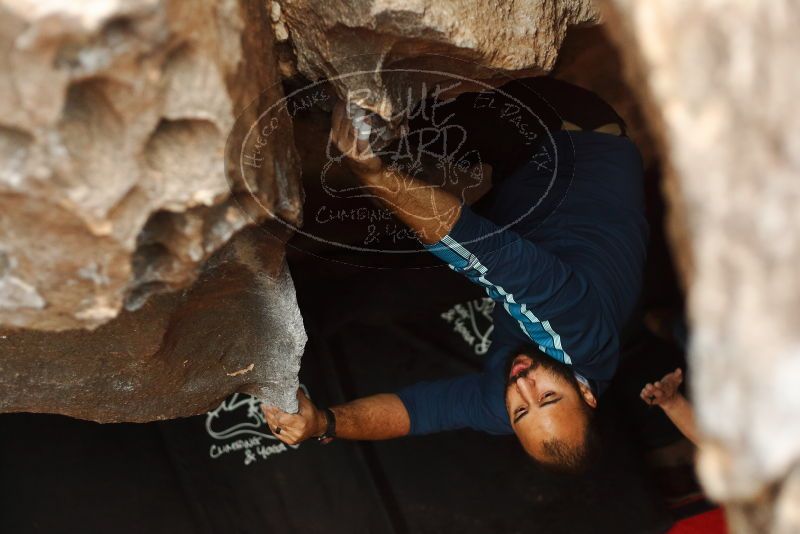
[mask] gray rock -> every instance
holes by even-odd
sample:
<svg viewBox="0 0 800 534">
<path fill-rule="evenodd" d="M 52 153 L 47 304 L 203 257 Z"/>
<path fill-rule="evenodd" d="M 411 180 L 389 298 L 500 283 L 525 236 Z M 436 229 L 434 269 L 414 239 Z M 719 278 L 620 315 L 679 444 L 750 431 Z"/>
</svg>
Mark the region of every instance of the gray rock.
<svg viewBox="0 0 800 534">
<path fill-rule="evenodd" d="M 283 242 L 260 228 L 244 230 L 209 260 L 191 289 L 155 295 L 135 311 L 123 311 L 117 318 L 92 331 L 77 329 L 59 332 L 28 330 L 0 330 L 0 412 L 19 411 L 58 413 L 101 422 L 135 421 L 140 422 L 187 416 L 211 409 L 233 392 L 245 392 L 258 396 L 268 404 L 293 412 L 297 409 L 298 372 L 306 338 L 292 283 L 283 255 Z"/>
</svg>

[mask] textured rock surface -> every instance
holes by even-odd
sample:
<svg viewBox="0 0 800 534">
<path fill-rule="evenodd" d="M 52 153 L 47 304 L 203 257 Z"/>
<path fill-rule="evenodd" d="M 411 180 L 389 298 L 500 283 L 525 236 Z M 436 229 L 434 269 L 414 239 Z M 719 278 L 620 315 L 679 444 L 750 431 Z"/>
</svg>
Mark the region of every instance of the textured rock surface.
<svg viewBox="0 0 800 534">
<path fill-rule="evenodd" d="M 280 24 L 286 23 L 295 51 L 299 71 L 312 79 L 331 78 L 340 95 L 352 94 L 354 100 L 386 117 L 406 105 L 410 95 L 413 104 L 419 96 L 404 93 L 410 85 L 407 80 L 434 82 L 438 79 L 429 73 L 420 76 L 395 72 L 388 74 L 380 69 L 420 69 L 452 72 L 469 78 L 490 79 L 507 72 L 532 75 L 550 70 L 554 65 L 559 47 L 569 25 L 596 21 L 596 13 L 590 0 L 526 0 L 517 2 L 476 0 L 336 0 L 325 2 L 309 0 L 278 0 Z M 358 71 L 363 75 L 349 76 Z"/>
<path fill-rule="evenodd" d="M 58 332 L 0 330 L 0 411 L 54 412 L 97 421 L 145 421 L 186 416 L 209 410 L 234 391 L 253 393 L 273 405 L 296 411 L 297 375 L 306 338 L 291 279 L 284 260 L 283 242 L 259 229 L 248 229 L 240 233 L 209 260 L 196 283 L 188 290 L 153 296 L 137 311 L 124 311 L 114 320 L 90 332 L 82 329 Z"/>
<path fill-rule="evenodd" d="M 673 209 L 675 239 L 689 283 L 689 312 L 694 334 L 691 349 L 692 387 L 704 440 L 698 461 L 702 481 L 712 497 L 727 502 L 734 532 L 800 532 L 800 500 L 798 464 L 800 457 L 800 327 L 800 210 L 800 114 L 795 103 L 800 87 L 795 61 L 800 47 L 800 4 L 786 0 L 763 2 L 692 0 L 606 0 L 602 6 L 613 31 L 630 62 L 632 80 L 641 92 L 669 164 L 667 189 Z"/>
<path fill-rule="evenodd" d="M 186 287 L 195 279 L 199 265 L 241 228 L 266 214 L 243 212 L 224 171 L 225 140 L 236 118 L 265 89 L 264 103 L 282 96 L 273 51 L 273 38 L 266 6 L 242 0 L 183 2 L 163 0 L 88 1 L 53 0 L 1 0 L 0 5 L 0 181 L 0 324 L 50 330 L 98 326 L 114 318 L 124 306 L 133 311 L 143 305 L 151 294 Z M 250 178 L 260 202 L 288 219 L 299 219 L 298 164 L 290 134 L 273 140 L 266 155 L 274 162 Z M 246 110 L 255 119 L 259 106 Z"/>
<path fill-rule="evenodd" d="M 281 242 L 247 226 L 275 215 L 299 223 L 301 200 L 298 163 L 289 120 L 260 152 L 265 163 L 240 176 L 235 161 L 241 133 L 282 96 L 267 5 L 241 0 L 185 2 L 163 0 L 30 2 L 26 0 L 0 0 L 0 229 L 0 324 L 8 328 L 0 333 L 0 411 L 54 412 L 101 421 L 144 421 L 199 413 L 235 391 L 252 392 L 289 411 L 296 408 L 297 373 L 305 336 Z"/>
</svg>

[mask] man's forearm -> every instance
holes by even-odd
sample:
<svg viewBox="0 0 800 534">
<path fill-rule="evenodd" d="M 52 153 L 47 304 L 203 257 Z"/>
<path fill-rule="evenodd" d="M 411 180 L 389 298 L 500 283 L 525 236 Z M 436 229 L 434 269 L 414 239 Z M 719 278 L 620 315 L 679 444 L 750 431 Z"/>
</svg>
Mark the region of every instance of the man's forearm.
<svg viewBox="0 0 800 534">
<path fill-rule="evenodd" d="M 356 440 L 380 440 L 406 436 L 410 431 L 410 418 L 404 405 L 398 396 L 394 394 L 377 394 L 332 407 L 336 420 L 336 434 L 338 438 Z M 321 430 L 324 431 L 324 425 Z"/>
<path fill-rule="evenodd" d="M 438 242 L 450 232 L 461 212 L 461 204 L 457 198 L 442 189 L 402 173 L 384 168 L 375 172 L 363 172 L 358 175 L 363 184 L 369 187 L 371 193 L 383 200 L 399 219 L 415 231 L 423 243 L 430 244 Z"/>
</svg>

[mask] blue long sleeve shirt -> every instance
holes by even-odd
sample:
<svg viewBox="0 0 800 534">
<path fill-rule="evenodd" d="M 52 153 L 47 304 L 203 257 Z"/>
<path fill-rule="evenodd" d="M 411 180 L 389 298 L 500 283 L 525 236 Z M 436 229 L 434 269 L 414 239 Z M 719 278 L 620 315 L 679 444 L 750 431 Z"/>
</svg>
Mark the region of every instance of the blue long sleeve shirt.
<svg viewBox="0 0 800 534">
<path fill-rule="evenodd" d="M 630 139 L 601 133 L 561 131 L 553 135 L 553 143 L 497 186 L 483 204 L 482 216 L 466 206 L 449 234 L 442 241 L 426 247 L 454 270 L 482 286 L 495 302 L 493 341 L 483 371 L 449 379 L 417 383 L 398 392 L 411 420 L 411 435 L 463 428 L 472 428 L 494 434 L 513 433 L 505 407 L 505 362 L 524 344 L 536 344 L 546 355 L 571 366 L 579 379 L 587 381 L 597 395 L 602 394 L 616 371 L 619 355 L 619 332 L 634 308 L 641 286 L 648 230 L 644 210 L 641 157 Z"/>
</svg>

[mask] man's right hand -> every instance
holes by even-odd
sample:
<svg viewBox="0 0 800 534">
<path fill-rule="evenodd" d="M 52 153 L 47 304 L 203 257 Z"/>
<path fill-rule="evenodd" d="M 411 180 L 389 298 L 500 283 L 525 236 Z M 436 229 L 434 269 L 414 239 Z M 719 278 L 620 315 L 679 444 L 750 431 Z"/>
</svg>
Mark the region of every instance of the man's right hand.
<svg viewBox="0 0 800 534">
<path fill-rule="evenodd" d="M 347 157 L 349 165 L 353 171 L 360 176 L 378 173 L 382 170 L 383 162 L 373 153 L 369 139 L 369 131 L 370 127 L 368 111 L 359 109 L 358 114 L 350 114 L 344 102 L 338 102 L 333 110 L 330 137 L 330 141 Z M 363 131 L 359 132 L 356 125 Z"/>
<path fill-rule="evenodd" d="M 268 425 L 277 439 L 289 445 L 296 445 L 308 439 L 322 435 L 326 431 L 327 422 L 324 411 L 319 410 L 304 393 L 302 389 L 298 389 L 297 395 L 299 410 L 297 414 L 290 414 L 273 407 L 261 406 Z"/>
</svg>

